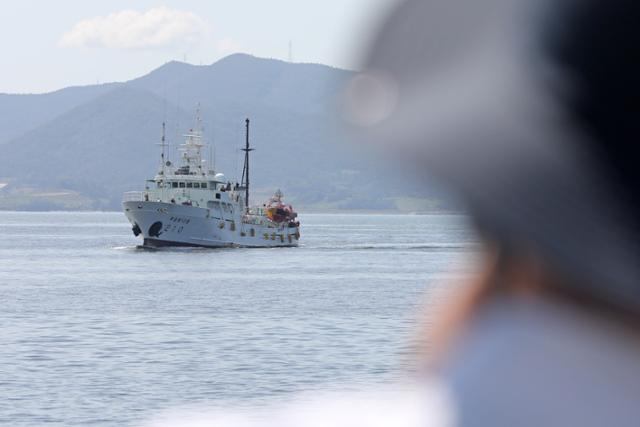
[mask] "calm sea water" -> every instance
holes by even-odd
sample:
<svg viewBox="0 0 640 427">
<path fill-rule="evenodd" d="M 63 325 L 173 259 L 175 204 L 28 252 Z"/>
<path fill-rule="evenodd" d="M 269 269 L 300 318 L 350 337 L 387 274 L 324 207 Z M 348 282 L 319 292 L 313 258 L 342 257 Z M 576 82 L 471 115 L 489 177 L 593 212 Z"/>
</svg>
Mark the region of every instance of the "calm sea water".
<svg viewBox="0 0 640 427">
<path fill-rule="evenodd" d="M 462 216 L 302 215 L 302 246 L 298 248 L 263 249 L 184 249 L 151 251 L 136 249 L 137 242 L 121 213 L 0 213 L 0 424 L 16 426 L 39 425 L 137 425 L 162 410 L 185 405 L 254 405 L 289 397 L 292 393 L 390 381 L 403 375 L 420 307 L 429 308 L 430 298 L 446 273 L 471 257 L 474 238 Z"/>
</svg>

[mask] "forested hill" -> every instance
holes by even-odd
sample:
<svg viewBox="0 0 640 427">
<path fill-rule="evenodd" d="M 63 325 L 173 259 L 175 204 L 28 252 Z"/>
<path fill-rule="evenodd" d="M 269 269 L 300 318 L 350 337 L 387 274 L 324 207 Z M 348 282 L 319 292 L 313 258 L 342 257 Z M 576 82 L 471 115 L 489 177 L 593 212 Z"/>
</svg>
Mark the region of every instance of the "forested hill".
<svg viewBox="0 0 640 427">
<path fill-rule="evenodd" d="M 194 110 L 200 104 L 207 142 L 215 147 L 215 167 L 232 179 L 236 177 L 242 162 L 239 150 L 243 140 L 244 118 L 251 118 L 252 145 L 257 149 L 252 154 L 252 180 L 257 197 L 264 197 L 277 188 L 281 188 L 288 200 L 305 209 L 422 210 L 435 207 L 432 203 L 419 198 L 424 194 L 393 183 L 365 156 L 356 154 L 335 127 L 335 105 L 343 84 L 351 72 L 317 64 L 298 64 L 235 53 L 211 65 L 197 66 L 179 62 L 170 62 L 144 76 L 127 82 L 69 88 L 42 95 L 0 95 L 0 209 L 119 209 L 122 192 L 142 188 L 144 180 L 154 176 L 158 163 L 158 146 L 162 122 L 166 122 L 168 139 L 174 149 L 181 142 L 183 133 L 193 126 Z"/>
</svg>

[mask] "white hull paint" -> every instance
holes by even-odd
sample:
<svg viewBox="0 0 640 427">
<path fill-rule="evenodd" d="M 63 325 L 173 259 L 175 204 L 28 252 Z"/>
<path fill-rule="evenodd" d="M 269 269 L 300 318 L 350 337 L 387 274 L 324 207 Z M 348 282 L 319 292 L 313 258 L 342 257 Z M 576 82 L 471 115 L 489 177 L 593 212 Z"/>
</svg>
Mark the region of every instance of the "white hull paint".
<svg viewBox="0 0 640 427">
<path fill-rule="evenodd" d="M 240 215 L 224 219 L 215 216 L 210 209 L 162 202 L 126 201 L 123 205 L 126 216 L 133 226 L 138 225 L 143 241 L 144 246 L 154 247 L 171 246 L 192 246 L 216 248 L 225 247 L 298 247 L 299 227 L 290 227 L 286 223 L 275 225 L 252 224 L 243 222 Z"/>
</svg>

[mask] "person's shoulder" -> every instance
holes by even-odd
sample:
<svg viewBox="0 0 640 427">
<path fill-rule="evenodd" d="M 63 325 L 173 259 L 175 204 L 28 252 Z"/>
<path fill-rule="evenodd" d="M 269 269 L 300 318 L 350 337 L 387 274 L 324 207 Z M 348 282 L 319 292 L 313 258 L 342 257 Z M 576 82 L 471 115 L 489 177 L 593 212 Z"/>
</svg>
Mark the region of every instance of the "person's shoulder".
<svg viewBox="0 0 640 427">
<path fill-rule="evenodd" d="M 447 427 L 455 425 L 455 418 L 452 404 L 445 387 L 435 382 L 424 382 L 409 386 L 391 386 L 377 387 L 376 391 L 356 392 L 335 392 L 318 395 L 303 394 L 298 396 L 290 403 L 271 406 L 267 408 L 242 410 L 221 409 L 198 411 L 180 411 L 161 415 L 144 427 L 196 427 L 203 426 L 228 427 L 356 427 Z"/>
</svg>

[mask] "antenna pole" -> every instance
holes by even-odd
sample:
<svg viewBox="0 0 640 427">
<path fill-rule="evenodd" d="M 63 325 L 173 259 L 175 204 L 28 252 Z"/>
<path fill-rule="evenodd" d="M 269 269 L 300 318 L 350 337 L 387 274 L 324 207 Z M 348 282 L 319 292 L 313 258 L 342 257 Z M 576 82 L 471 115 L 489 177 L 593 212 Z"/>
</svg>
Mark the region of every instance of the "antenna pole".
<svg viewBox="0 0 640 427">
<path fill-rule="evenodd" d="M 161 151 L 162 169 L 163 174 L 164 176 L 165 166 L 165 148 L 166 144 L 165 131 L 165 122 L 163 122 L 162 125 L 161 147 Z"/>
<path fill-rule="evenodd" d="M 161 148 L 161 164 L 162 184 L 161 191 L 163 200 L 164 198 L 164 194 L 165 190 L 164 187 L 166 182 L 165 161 L 165 148 L 166 144 L 165 131 L 165 122 L 163 121 L 162 125 Z"/>
<path fill-rule="evenodd" d="M 249 137 L 249 128 L 250 120 L 247 118 L 245 121 L 246 129 L 245 148 L 241 150 L 245 152 L 245 158 L 243 171 L 241 183 L 245 190 L 245 207 L 248 212 L 249 206 L 249 152 L 255 149 L 250 148 Z"/>
<path fill-rule="evenodd" d="M 212 171 L 214 169 L 212 159 L 213 158 L 212 153 L 212 146 L 213 142 L 208 146 L 209 152 L 209 162 L 207 172 L 208 174 L 208 171 Z"/>
<path fill-rule="evenodd" d="M 210 170 L 215 173 L 216 152 L 216 148 L 214 136 L 215 134 L 215 129 L 213 125 L 213 124 L 216 121 L 212 121 L 211 130 L 211 143 L 209 147 L 209 160 Z"/>
<path fill-rule="evenodd" d="M 246 138 L 245 155 L 246 175 L 246 179 L 245 200 L 246 208 L 249 209 L 249 149 L 250 151 L 249 142 L 249 126 L 250 122 L 247 117 L 246 122 Z"/>
</svg>

